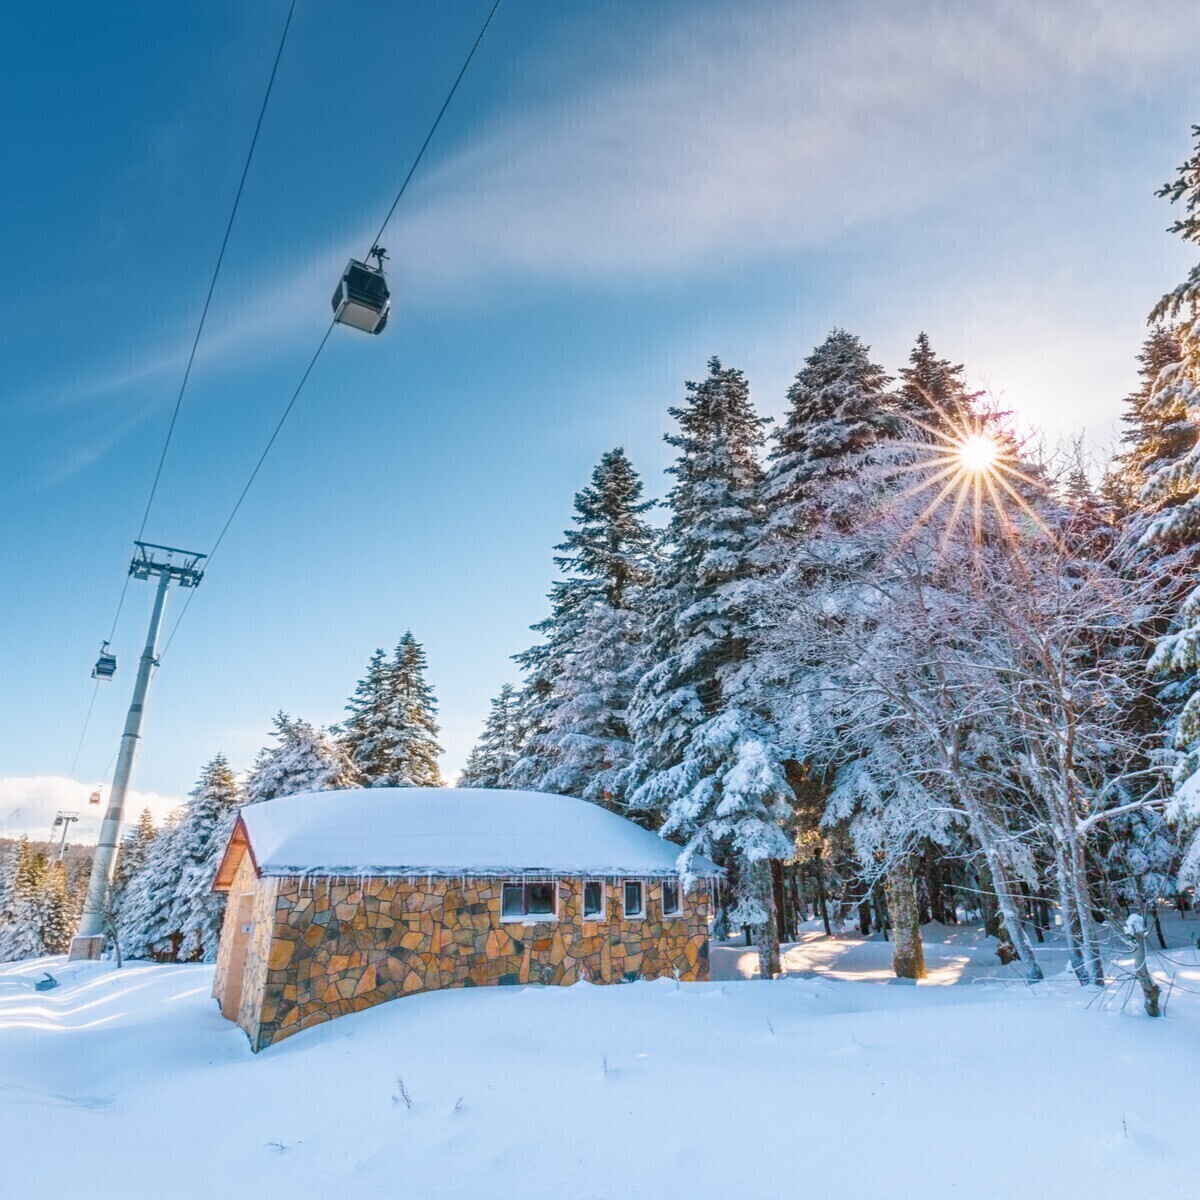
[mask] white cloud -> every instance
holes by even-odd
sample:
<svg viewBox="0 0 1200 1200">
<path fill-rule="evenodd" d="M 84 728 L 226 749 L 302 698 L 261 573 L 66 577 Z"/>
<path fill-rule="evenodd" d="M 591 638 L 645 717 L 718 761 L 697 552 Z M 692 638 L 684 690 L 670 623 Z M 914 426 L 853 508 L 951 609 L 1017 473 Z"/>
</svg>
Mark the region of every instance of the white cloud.
<svg viewBox="0 0 1200 1200">
<path fill-rule="evenodd" d="M 1200 7 L 1150 0 L 1135 5 L 1087 0 L 1049 5 L 1029 0 L 911 4 L 883 1 L 848 6 L 782 5 L 698 9 L 657 33 L 618 78 L 606 78 L 556 104 L 498 121 L 478 140 L 424 179 L 391 235 L 408 270 L 455 288 L 489 274 L 540 274 L 559 278 L 624 279 L 698 266 L 715 255 L 738 262 L 824 243 L 867 221 L 910 211 L 994 170 L 1099 106 L 1145 89 L 1167 69 L 1192 62 L 1200 41 Z"/>
<path fill-rule="evenodd" d="M 60 776 L 0 777 L 0 837 L 18 838 L 24 835 L 42 841 L 50 835 L 52 823 L 58 810 L 79 812 L 79 821 L 72 826 L 69 839 L 72 844 L 96 841 L 109 795 L 109 788 Z M 183 802 L 180 797 L 132 790 L 127 794 L 126 817 L 128 822 L 136 821 L 143 808 L 149 807 L 157 824 Z M 102 790 L 102 804 L 94 806 L 88 803 L 89 795 L 96 790 Z"/>
</svg>

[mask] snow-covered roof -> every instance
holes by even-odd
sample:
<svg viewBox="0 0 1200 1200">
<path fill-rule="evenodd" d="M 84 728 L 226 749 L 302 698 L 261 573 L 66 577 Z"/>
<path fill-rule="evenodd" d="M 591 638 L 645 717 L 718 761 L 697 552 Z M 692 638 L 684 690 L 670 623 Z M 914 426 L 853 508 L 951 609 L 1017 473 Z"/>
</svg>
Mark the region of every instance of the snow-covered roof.
<svg viewBox="0 0 1200 1200">
<path fill-rule="evenodd" d="M 530 874 L 647 877 L 677 875 L 680 847 L 597 805 L 567 796 L 497 789 L 369 788 L 306 793 L 248 805 L 240 813 L 256 869 L 263 875 L 441 875 L 504 876 Z M 690 865 L 690 874 L 709 877 L 720 872 L 711 861 L 697 856 Z"/>
</svg>

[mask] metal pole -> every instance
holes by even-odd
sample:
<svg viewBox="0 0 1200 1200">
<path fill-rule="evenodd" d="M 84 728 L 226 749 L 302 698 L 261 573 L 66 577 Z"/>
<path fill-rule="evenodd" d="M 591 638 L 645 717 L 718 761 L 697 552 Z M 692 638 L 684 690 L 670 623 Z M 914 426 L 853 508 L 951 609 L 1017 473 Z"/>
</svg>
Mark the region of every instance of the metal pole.
<svg viewBox="0 0 1200 1200">
<path fill-rule="evenodd" d="M 109 801 L 95 853 L 80 925 L 71 947 L 69 958 L 99 958 L 103 945 L 108 894 L 116 863 L 116 855 L 126 796 L 131 779 L 151 676 L 156 665 L 157 648 L 172 572 L 164 568 L 159 575 L 159 582 L 144 650 L 140 660 L 135 686 L 122 737 Z"/>
</svg>

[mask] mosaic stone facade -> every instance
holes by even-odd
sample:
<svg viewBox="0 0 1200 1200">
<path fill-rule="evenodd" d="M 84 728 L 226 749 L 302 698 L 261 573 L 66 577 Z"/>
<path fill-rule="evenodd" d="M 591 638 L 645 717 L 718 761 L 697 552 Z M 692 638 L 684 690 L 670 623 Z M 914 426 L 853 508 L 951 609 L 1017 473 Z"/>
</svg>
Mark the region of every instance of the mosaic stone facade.
<svg viewBox="0 0 1200 1200">
<path fill-rule="evenodd" d="M 605 920 L 582 919 L 582 878 L 557 879 L 557 917 L 501 920 L 501 878 L 314 880 L 255 878 L 248 854 L 237 870 L 223 927 L 214 993 L 227 1011 L 226 990 L 234 986 L 235 945 L 239 937 L 246 947 L 237 1020 L 257 1050 L 318 1023 L 395 998 L 445 987 L 523 984 L 611 983 L 676 975 L 685 982 L 708 979 L 707 892 L 703 885 L 684 896 L 680 915 L 663 918 L 661 880 L 645 880 L 645 918 L 624 918 L 622 880 L 605 880 Z M 253 928 L 247 934 L 238 919 L 235 897 L 250 884 L 255 886 Z"/>
</svg>

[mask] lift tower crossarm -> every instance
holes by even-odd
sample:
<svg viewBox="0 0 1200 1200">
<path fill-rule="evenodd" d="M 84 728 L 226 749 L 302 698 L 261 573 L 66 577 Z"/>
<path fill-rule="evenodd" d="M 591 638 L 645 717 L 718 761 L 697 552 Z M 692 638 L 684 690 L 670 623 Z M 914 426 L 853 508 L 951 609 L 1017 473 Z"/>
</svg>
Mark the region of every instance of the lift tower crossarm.
<svg viewBox="0 0 1200 1200">
<path fill-rule="evenodd" d="M 150 683 L 157 661 L 157 648 L 165 610 L 167 594 L 172 581 L 183 587 L 197 587 L 203 576 L 200 566 L 206 555 L 138 541 L 128 574 L 139 579 L 158 578 L 158 584 L 146 639 L 120 744 L 112 787 L 94 858 L 79 929 L 71 944 L 69 959 L 93 959 L 99 957 L 103 949 L 107 910 L 127 792 L 131 782 Z"/>
</svg>

